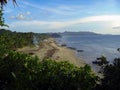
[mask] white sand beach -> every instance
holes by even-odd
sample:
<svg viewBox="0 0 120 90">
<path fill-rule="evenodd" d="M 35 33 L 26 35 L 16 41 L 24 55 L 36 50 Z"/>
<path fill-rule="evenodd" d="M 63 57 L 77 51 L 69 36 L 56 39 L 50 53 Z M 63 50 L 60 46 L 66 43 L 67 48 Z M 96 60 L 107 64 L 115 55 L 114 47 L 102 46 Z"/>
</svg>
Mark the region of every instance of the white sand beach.
<svg viewBox="0 0 120 90">
<path fill-rule="evenodd" d="M 57 61 L 68 61 L 73 64 L 77 66 L 84 66 L 85 64 L 84 60 L 81 59 L 77 57 L 75 53 L 77 52 L 74 50 L 72 50 L 66 47 L 60 46 L 57 44 L 53 38 L 48 38 L 50 39 L 47 39 L 43 41 L 39 44 L 39 47 L 26 47 L 18 49 L 19 52 L 29 53 L 30 55 L 30 53 L 39 57 L 40 59 L 41 60 L 45 58 L 50 58 Z"/>
</svg>

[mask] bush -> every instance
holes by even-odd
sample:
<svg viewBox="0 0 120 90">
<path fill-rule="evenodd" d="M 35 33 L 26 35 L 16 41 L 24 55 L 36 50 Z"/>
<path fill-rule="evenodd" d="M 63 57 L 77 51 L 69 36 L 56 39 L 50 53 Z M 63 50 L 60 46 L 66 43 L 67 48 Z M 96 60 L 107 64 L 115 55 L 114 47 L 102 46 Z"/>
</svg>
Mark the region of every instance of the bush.
<svg viewBox="0 0 120 90">
<path fill-rule="evenodd" d="M 30 82 L 31 84 L 31 79 L 35 72 L 36 69 L 37 71 L 37 64 L 38 66 L 37 59 L 38 61 L 37 57 L 34 57 L 34 58 L 26 54 L 19 53 L 11 51 L 6 55 L 8 56 L 6 56 L 0 60 L 0 78 L 1 88 L 5 88 L 5 90 L 8 89 L 6 90 L 11 90 L 15 89 L 16 90 L 20 90 L 22 88 L 24 89 L 25 87 L 25 90 L 31 85 Z"/>
<path fill-rule="evenodd" d="M 47 59 L 40 62 L 37 61 L 40 60 L 36 57 L 32 57 L 26 54 L 20 53 L 13 51 L 11 51 L 5 55 L 0 61 L 0 89 L 3 90 L 25 90 L 79 90 L 77 89 L 84 90 L 90 90 L 96 86 L 96 83 L 98 79 L 96 75 L 95 77 L 95 74 L 93 74 L 89 65 L 85 65 L 84 67 L 77 67 L 70 63 L 65 61 L 59 62 L 57 62 L 53 60 Z"/>
<path fill-rule="evenodd" d="M 103 68 L 103 72 L 104 78 L 103 77 L 101 84 L 97 87 L 99 87 L 99 90 L 119 90 L 120 88 L 120 58 L 116 58 L 116 60 L 115 58 L 113 64 L 109 64 L 107 65 Z M 98 90 L 97 88 L 96 90 Z"/>
</svg>

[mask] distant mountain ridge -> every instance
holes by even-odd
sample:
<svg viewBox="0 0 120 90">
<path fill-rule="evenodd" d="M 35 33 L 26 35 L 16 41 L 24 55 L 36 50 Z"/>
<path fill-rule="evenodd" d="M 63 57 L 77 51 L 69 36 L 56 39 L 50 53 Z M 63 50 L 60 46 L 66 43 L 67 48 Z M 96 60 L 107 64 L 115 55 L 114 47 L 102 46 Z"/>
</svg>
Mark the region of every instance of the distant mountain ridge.
<svg viewBox="0 0 120 90">
<path fill-rule="evenodd" d="M 62 33 L 65 35 L 101 35 L 93 32 L 86 31 L 74 32 L 70 32 L 66 31 Z"/>
</svg>

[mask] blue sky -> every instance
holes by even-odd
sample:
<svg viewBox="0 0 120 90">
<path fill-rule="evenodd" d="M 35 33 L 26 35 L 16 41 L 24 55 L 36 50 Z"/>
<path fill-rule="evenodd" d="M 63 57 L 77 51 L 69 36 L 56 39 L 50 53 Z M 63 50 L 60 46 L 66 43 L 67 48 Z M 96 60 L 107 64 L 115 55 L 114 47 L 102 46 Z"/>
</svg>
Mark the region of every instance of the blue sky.
<svg viewBox="0 0 120 90">
<path fill-rule="evenodd" d="M 4 11 L 4 15 L 6 23 L 10 26 L 9 30 L 10 29 L 14 31 L 25 32 L 41 32 L 39 33 L 48 32 L 55 32 L 74 31 L 89 31 L 98 33 L 113 34 L 120 34 L 120 0 L 17 0 L 17 4 L 19 5 L 14 7 L 12 0 L 5 6 Z"/>
</svg>

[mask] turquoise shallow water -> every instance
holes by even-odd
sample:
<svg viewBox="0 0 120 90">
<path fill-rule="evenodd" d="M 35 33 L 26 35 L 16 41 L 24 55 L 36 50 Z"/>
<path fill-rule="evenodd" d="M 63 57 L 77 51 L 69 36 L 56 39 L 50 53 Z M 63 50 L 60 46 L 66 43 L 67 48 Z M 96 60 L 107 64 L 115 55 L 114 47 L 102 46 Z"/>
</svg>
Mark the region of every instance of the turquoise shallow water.
<svg viewBox="0 0 120 90">
<path fill-rule="evenodd" d="M 108 60 L 111 62 L 115 59 L 113 58 L 120 57 L 120 53 L 117 50 L 117 48 L 120 48 L 120 35 L 64 35 L 63 33 L 61 38 L 58 38 L 56 39 L 58 43 L 62 44 L 66 44 L 67 46 L 65 47 L 72 47 L 76 48 L 76 50 L 83 50 L 83 52 L 78 52 L 76 51 L 76 55 L 79 57 L 84 59 L 86 63 L 90 64 L 95 70 L 97 66 L 92 64 L 92 61 L 96 60 L 96 58 L 101 56 L 102 55 L 106 56 L 107 57 L 107 61 Z"/>
</svg>

